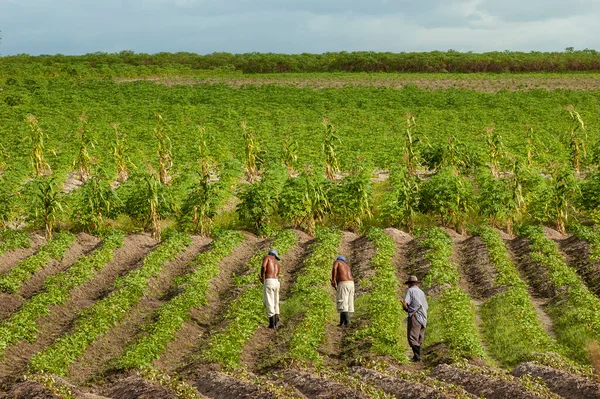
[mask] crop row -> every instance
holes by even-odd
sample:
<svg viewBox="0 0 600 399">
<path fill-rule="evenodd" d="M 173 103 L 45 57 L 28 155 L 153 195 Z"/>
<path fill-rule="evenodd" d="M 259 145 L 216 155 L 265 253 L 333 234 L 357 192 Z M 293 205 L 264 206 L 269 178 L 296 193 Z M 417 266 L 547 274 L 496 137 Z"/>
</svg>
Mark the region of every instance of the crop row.
<svg viewBox="0 0 600 399">
<path fill-rule="evenodd" d="M 260 250 L 249 260 L 247 273 L 243 276 L 236 279 L 236 285 L 243 287 L 241 293 L 231 302 L 225 315 L 228 324 L 225 330 L 213 336 L 204 355 L 207 360 L 218 362 L 230 368 L 235 368 L 239 366 L 241 354 L 244 346 L 257 329 L 265 320 L 265 314 L 262 299 L 262 287 L 257 281 L 257 276 L 255 272 L 260 270 L 264 253 Z M 280 255 L 284 255 L 296 244 L 297 236 L 291 229 L 277 232 L 271 243 L 271 248 L 277 249 Z M 286 264 L 282 262 L 282 269 Z"/>
<path fill-rule="evenodd" d="M 46 278 L 43 290 L 25 302 L 18 311 L 7 320 L 0 324 L 0 356 L 4 353 L 7 346 L 22 340 L 33 341 L 37 333 L 37 321 L 40 317 L 47 316 L 50 312 L 50 307 L 63 304 L 68 300 L 72 290 L 90 280 L 96 271 L 101 270 L 114 256 L 114 250 L 123 245 L 123 233 L 116 231 L 108 234 L 104 239 L 101 247 L 88 256 L 80 258 L 68 270 Z"/>
<path fill-rule="evenodd" d="M 31 244 L 28 233 L 24 231 L 17 230 L 5 229 L 0 232 L 0 255 L 7 251 L 22 248 L 30 248 Z"/>
<path fill-rule="evenodd" d="M 425 257 L 430 264 L 430 269 L 424 280 L 425 286 L 429 288 L 436 287 L 436 291 L 441 290 L 440 294 L 432 295 L 428 298 L 429 309 L 428 326 L 426 336 L 426 345 L 430 346 L 436 343 L 442 343 L 448 345 L 454 357 L 486 357 L 485 352 L 476 328 L 474 306 L 469 296 L 458 286 L 459 276 L 458 270 L 451 260 L 453 243 L 448 234 L 440 228 L 435 227 L 426 231 L 421 238 L 419 245 L 426 250 Z"/>
<path fill-rule="evenodd" d="M 75 241 L 75 236 L 68 232 L 60 232 L 56 237 L 40 248 L 36 254 L 21 261 L 6 274 L 0 278 L 0 290 L 11 293 L 17 292 L 26 281 L 37 271 L 54 259 L 61 260 L 68 247 Z"/>
<path fill-rule="evenodd" d="M 521 279 L 517 269 L 511 260 L 505 245 L 498 232 L 489 227 L 480 227 L 477 232 L 486 246 L 490 261 L 497 272 L 495 282 L 497 286 L 504 287 L 501 291 L 485 301 L 481 309 L 481 313 L 488 350 L 493 357 L 505 366 L 514 366 L 518 363 L 532 359 L 536 353 L 557 351 L 557 344 L 546 331 L 542 325 L 530 297 L 527 284 Z"/>
<path fill-rule="evenodd" d="M 139 302 L 148 287 L 149 279 L 158 275 L 165 263 L 175 258 L 185 247 L 191 243 L 189 236 L 181 233 L 175 233 L 168 238 L 155 250 L 146 256 L 141 267 L 129 273 L 115 282 L 113 291 L 106 297 L 82 312 L 76 321 L 73 329 L 70 333 L 59 338 L 54 343 L 35 355 L 30 362 L 30 369 L 34 372 L 43 371 L 64 376 L 70 364 L 82 355 L 86 348 L 97 339 L 119 323 L 133 306 Z"/>
<path fill-rule="evenodd" d="M 332 317 L 333 309 L 333 302 L 329 293 L 329 286 L 331 275 L 331 266 L 340 245 L 342 234 L 338 229 L 332 229 L 318 228 L 316 232 L 316 243 L 311 246 L 313 253 L 305 260 L 303 270 L 293 287 L 291 296 L 285 303 L 286 311 L 281 313 L 286 313 L 289 320 L 295 314 L 301 315 L 301 319 L 292 334 L 290 341 L 288 354 L 292 360 L 310 360 L 318 363 L 321 359 L 318 349 L 325 339 L 325 330 L 327 323 Z"/>
<path fill-rule="evenodd" d="M 402 332 L 404 314 L 401 303 L 398 299 L 400 294 L 397 272 L 392 260 L 396 252 L 396 246 L 393 240 L 379 228 L 372 228 L 367 235 L 368 239 L 372 241 L 377 251 L 373 256 L 370 262 L 371 267 L 375 270 L 375 274 L 363 283 L 371 291 L 361 297 L 362 310 L 360 314 L 366 314 L 369 322 L 363 326 L 350 337 L 350 341 L 356 341 L 368 338 L 371 343 L 370 351 L 377 354 L 391 356 L 398 361 L 404 362 L 408 360 L 405 354 L 404 336 Z"/>
<path fill-rule="evenodd" d="M 150 367 L 153 360 L 158 358 L 168 343 L 174 339 L 176 334 L 181 328 L 189 317 L 189 313 L 192 309 L 206 304 L 208 291 L 211 280 L 220 273 L 219 263 L 225 257 L 231 254 L 234 248 L 243 241 L 243 236 L 240 232 L 226 231 L 217 235 L 211 245 L 211 249 L 198 255 L 190 264 L 192 271 L 181 280 L 183 291 L 157 310 L 152 322 L 143 328 L 146 333 L 129 346 L 118 362 L 119 367 L 127 369 Z"/>
<path fill-rule="evenodd" d="M 582 362 L 589 362 L 588 355 L 586 351 L 587 344 L 591 341 L 600 339 L 600 301 L 585 285 L 574 269 L 570 268 L 566 263 L 555 242 L 547 238 L 541 228 L 537 226 L 528 226 L 523 228 L 521 234 L 531 242 L 531 251 L 530 256 L 533 261 L 541 265 L 547 272 L 550 282 L 558 295 L 547 305 L 547 311 L 552 318 L 557 339 L 565 348 L 569 356 L 575 360 Z"/>
</svg>

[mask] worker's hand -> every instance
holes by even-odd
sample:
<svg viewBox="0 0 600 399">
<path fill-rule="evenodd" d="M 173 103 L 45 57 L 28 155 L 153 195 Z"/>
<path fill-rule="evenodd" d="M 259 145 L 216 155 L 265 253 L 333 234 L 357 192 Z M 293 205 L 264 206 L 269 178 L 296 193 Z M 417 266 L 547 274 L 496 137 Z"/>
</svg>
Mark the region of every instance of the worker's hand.
<svg viewBox="0 0 600 399">
<path fill-rule="evenodd" d="M 264 283 L 264 280 L 261 274 L 258 274 L 258 278 L 261 283 Z"/>
<path fill-rule="evenodd" d="M 337 290 L 337 283 L 333 280 L 331 280 L 331 286 L 335 289 Z"/>
</svg>

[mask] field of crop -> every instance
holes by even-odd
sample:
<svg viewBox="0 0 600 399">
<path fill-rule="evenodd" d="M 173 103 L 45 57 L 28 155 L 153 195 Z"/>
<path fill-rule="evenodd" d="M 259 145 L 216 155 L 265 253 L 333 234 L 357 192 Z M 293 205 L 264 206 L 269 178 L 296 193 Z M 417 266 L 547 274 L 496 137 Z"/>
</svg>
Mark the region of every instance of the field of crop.
<svg viewBox="0 0 600 399">
<path fill-rule="evenodd" d="M 72 74 L 67 58 L 35 57 L 29 64 L 15 56 L 0 63 L 0 397 L 13 398 L 555 398 L 600 398 L 600 90 L 596 73 L 467 75 L 302 73 L 255 75 L 223 70 L 176 74 L 169 67 L 136 65 L 109 71 L 74 58 Z M 418 275 L 430 304 L 423 363 L 410 363 L 402 306 L 406 277 Z M 269 330 L 257 274 L 263 257 L 273 247 L 282 257 L 281 329 Z M 339 329 L 330 277 L 332 261 L 340 254 L 348 258 L 356 283 L 356 311 L 349 326 Z"/>
</svg>

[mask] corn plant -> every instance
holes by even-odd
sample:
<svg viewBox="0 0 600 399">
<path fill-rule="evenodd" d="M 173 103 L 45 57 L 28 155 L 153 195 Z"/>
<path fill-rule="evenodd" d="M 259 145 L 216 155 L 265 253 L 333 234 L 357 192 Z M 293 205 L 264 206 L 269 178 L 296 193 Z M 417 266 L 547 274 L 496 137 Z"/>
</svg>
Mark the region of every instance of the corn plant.
<svg viewBox="0 0 600 399">
<path fill-rule="evenodd" d="M 393 170 L 390 177 L 390 190 L 385 199 L 385 204 L 383 208 L 383 213 L 385 218 L 394 225 L 411 231 L 413 230 L 416 217 L 419 211 L 420 191 L 420 181 L 418 177 L 411 175 L 407 167 L 400 167 Z"/>
<path fill-rule="evenodd" d="M 336 145 L 341 142 L 339 138 L 335 133 L 335 128 L 327 119 L 323 119 L 322 123 L 325 129 L 324 140 L 321 147 L 325 158 L 325 167 L 327 179 L 334 180 L 336 175 L 340 170 L 339 163 L 336 152 Z"/>
<path fill-rule="evenodd" d="M 77 132 L 77 136 L 79 143 L 79 147 L 78 154 L 73 163 L 73 167 L 77 170 L 82 181 L 86 181 L 90 176 L 90 170 L 92 163 L 92 158 L 89 153 L 89 148 L 94 148 L 94 143 L 86 133 L 87 116 L 84 113 L 79 116 L 79 124 Z"/>
<path fill-rule="evenodd" d="M 467 166 L 463 160 L 459 151 L 457 140 L 453 135 L 448 138 L 448 144 L 446 148 L 443 153 L 442 167 L 450 167 L 453 171 L 457 172 L 459 168 Z"/>
<path fill-rule="evenodd" d="M 89 179 L 78 192 L 78 197 L 75 208 L 74 219 L 86 229 L 90 232 L 96 232 L 103 226 L 105 217 L 111 213 L 114 207 L 120 204 L 120 199 L 112 189 L 109 181 L 103 173 L 99 173 Z"/>
<path fill-rule="evenodd" d="M 582 161 L 586 154 L 585 134 L 586 130 L 585 125 L 579 113 L 575 111 L 573 106 L 571 105 L 566 108 L 571 118 L 571 126 L 569 130 L 570 136 L 570 146 L 572 166 L 577 174 L 579 174 Z M 580 131 L 584 133 L 580 135 Z"/>
<path fill-rule="evenodd" d="M 552 205 L 557 230 L 563 234 L 566 234 L 566 226 L 568 219 L 574 196 L 579 190 L 573 171 L 563 167 L 557 167 L 554 172 L 552 178 Z"/>
<path fill-rule="evenodd" d="M 529 126 L 525 127 L 526 132 L 526 136 L 527 144 L 526 142 L 527 163 L 527 167 L 532 167 L 534 163 L 535 153 L 536 155 L 536 149 L 534 141 L 534 134 L 533 127 Z"/>
<path fill-rule="evenodd" d="M 157 140 L 157 152 L 159 164 L 159 172 L 160 182 L 165 185 L 169 184 L 172 177 L 170 174 L 173 166 L 172 155 L 172 145 L 170 137 L 165 132 L 167 126 L 161 115 L 157 114 L 155 115 L 157 121 L 156 126 L 153 131 L 155 139 Z"/>
<path fill-rule="evenodd" d="M 271 218 L 275 212 L 276 203 L 280 185 L 278 179 L 277 172 L 273 171 L 268 171 L 262 179 L 250 185 L 245 186 L 238 195 L 241 202 L 238 204 L 236 209 L 241 220 L 250 225 L 255 232 L 260 235 L 267 235 Z"/>
<path fill-rule="evenodd" d="M 330 196 L 331 208 L 336 219 L 347 228 L 358 228 L 362 226 L 364 218 L 373 216 L 372 207 L 372 186 L 369 174 L 366 170 L 358 170 L 343 178 L 330 192 Z"/>
<path fill-rule="evenodd" d="M 283 153 L 282 158 L 283 162 L 287 168 L 288 172 L 288 176 L 292 176 L 294 172 L 294 167 L 298 157 L 297 155 L 298 149 L 298 145 L 297 141 L 291 139 L 290 134 L 288 133 L 285 140 L 283 147 Z"/>
<path fill-rule="evenodd" d="M 41 216 L 45 229 L 45 236 L 47 240 L 52 239 L 56 224 L 56 220 L 58 212 L 63 211 L 63 200 L 59 191 L 55 180 L 47 177 L 43 177 L 35 180 L 36 192 L 36 197 L 35 199 L 38 205 L 36 208 L 36 214 Z"/>
<path fill-rule="evenodd" d="M 161 202 L 161 191 L 159 185 L 159 181 L 152 174 L 146 175 L 147 191 L 147 198 L 149 205 L 149 213 L 148 217 L 150 221 L 151 225 L 152 237 L 159 242 L 160 238 L 161 229 L 160 220 L 160 215 L 158 211 L 159 205 L 160 200 Z"/>
<path fill-rule="evenodd" d="M 500 167 L 499 163 L 502 152 L 503 145 L 502 141 L 502 137 L 497 132 L 492 125 L 485 129 L 486 131 L 486 139 L 488 147 L 489 157 L 489 166 L 493 177 L 498 178 L 500 173 Z"/>
<path fill-rule="evenodd" d="M 260 167 L 263 162 L 262 156 L 264 151 L 261 151 L 259 143 L 254 130 L 249 129 L 245 120 L 241 125 L 245 148 L 245 170 L 247 181 L 253 183 L 258 179 Z"/>
<path fill-rule="evenodd" d="M 414 130 L 416 127 L 416 121 L 414 115 L 410 114 L 406 114 L 406 125 L 404 137 L 404 149 L 403 160 L 407 168 L 408 174 L 412 177 L 415 173 L 416 169 L 418 165 L 417 154 L 415 148 L 416 144 L 419 142 L 419 138 L 414 138 Z"/>
<path fill-rule="evenodd" d="M 45 159 L 44 152 L 45 148 L 44 141 L 47 137 L 47 135 L 39 125 L 38 119 L 32 115 L 28 115 L 27 119 L 30 129 L 30 139 L 32 146 L 32 156 L 31 154 L 32 161 L 35 171 L 35 175 L 38 177 L 50 173 L 50 167 Z"/>
<path fill-rule="evenodd" d="M 126 135 L 119 131 L 119 123 L 111 123 L 110 126 L 114 128 L 115 134 L 115 142 L 113 146 L 113 153 L 117 169 L 117 182 L 122 183 L 128 179 L 131 168 L 135 168 L 135 165 L 131 161 L 128 154 L 130 150 L 126 142 Z"/>
</svg>

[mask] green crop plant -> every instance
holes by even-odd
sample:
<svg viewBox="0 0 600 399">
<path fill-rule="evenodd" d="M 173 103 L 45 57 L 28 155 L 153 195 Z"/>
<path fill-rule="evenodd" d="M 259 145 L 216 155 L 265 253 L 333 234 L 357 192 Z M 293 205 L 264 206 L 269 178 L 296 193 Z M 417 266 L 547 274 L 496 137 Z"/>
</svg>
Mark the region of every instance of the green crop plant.
<svg viewBox="0 0 600 399">
<path fill-rule="evenodd" d="M 297 177 L 288 178 L 282 189 L 278 199 L 278 214 L 291 223 L 296 227 L 304 227 L 309 234 L 313 235 L 315 231 L 317 222 L 321 221 L 330 208 L 328 196 L 328 180 L 317 174 L 316 175 L 312 169 L 308 168 Z"/>
<path fill-rule="evenodd" d="M 87 118 L 86 114 L 81 114 L 79 118 L 79 124 L 77 132 L 78 144 L 78 153 L 73 163 L 73 167 L 77 170 L 82 181 L 86 181 L 90 176 L 90 170 L 92 163 L 92 158 L 89 152 L 89 148 L 94 148 L 94 142 L 86 132 Z"/>
<path fill-rule="evenodd" d="M 282 160 L 288 171 L 288 175 L 290 178 L 294 174 L 294 170 L 298 157 L 298 145 L 297 141 L 292 139 L 288 131 L 283 145 Z"/>
<path fill-rule="evenodd" d="M 149 211 L 148 218 L 150 222 L 151 226 L 152 236 L 157 241 L 160 239 L 161 227 L 160 223 L 159 204 L 162 200 L 161 195 L 160 184 L 156 178 L 152 174 L 146 175 L 147 191 L 147 198 L 149 205 Z"/>
<path fill-rule="evenodd" d="M 556 352 L 560 350 L 556 342 L 543 327 L 531 299 L 528 289 L 528 285 L 520 278 L 520 274 L 510 258 L 505 245 L 498 232 L 489 227 L 479 227 L 476 232 L 485 244 L 491 263 L 496 271 L 495 286 L 506 288 L 485 301 L 481 309 L 481 314 L 484 334 L 490 354 L 504 366 L 513 367 L 522 362 L 533 360 L 537 353 Z"/>
<path fill-rule="evenodd" d="M 29 234 L 27 232 L 18 230 L 5 229 L 0 231 L 0 255 L 7 251 L 13 250 L 21 248 L 31 248 L 31 242 L 29 238 Z"/>
<path fill-rule="evenodd" d="M 333 214 L 337 221 L 346 228 L 352 228 L 357 229 L 363 225 L 363 219 L 373 215 L 372 208 L 372 186 L 369 173 L 365 170 L 357 170 L 345 177 L 336 184 L 330 191 L 329 197 Z"/>
<path fill-rule="evenodd" d="M 235 247 L 243 241 L 243 235 L 238 232 L 226 231 L 217 234 L 211 245 L 211 249 L 196 256 L 189 266 L 191 272 L 181 278 L 185 283 L 181 293 L 159 308 L 150 322 L 144 328 L 145 333 L 133 342 L 116 362 L 118 368 L 129 369 L 140 369 L 151 366 L 154 359 L 158 358 L 168 343 L 174 339 L 177 333 L 183 326 L 185 321 L 190 317 L 189 313 L 193 309 L 206 305 L 209 287 L 211 280 L 218 276 L 220 271 L 219 264 L 225 257 L 231 254 Z"/>
<path fill-rule="evenodd" d="M 30 134 L 29 138 L 32 145 L 32 153 L 31 157 L 36 176 L 39 177 L 50 173 L 50 167 L 45 158 L 45 141 L 48 137 L 46 132 L 40 127 L 38 119 L 32 115 L 28 115 L 27 119 L 30 129 Z"/>
<path fill-rule="evenodd" d="M 154 136 L 157 142 L 157 151 L 159 166 L 159 174 L 160 182 L 164 185 L 168 185 L 172 177 L 170 174 L 173 166 L 172 155 L 172 143 L 170 138 L 165 131 L 168 127 L 161 115 L 155 113 L 156 121 L 156 125 L 153 131 Z"/>
<path fill-rule="evenodd" d="M 534 132 L 533 127 L 529 126 L 525 126 L 526 134 L 526 161 L 527 159 L 526 166 L 529 168 L 533 167 L 534 164 L 534 160 L 536 156 L 536 147 L 534 141 Z"/>
<path fill-rule="evenodd" d="M 420 179 L 416 176 L 412 176 L 406 167 L 397 167 L 392 170 L 390 178 L 390 190 L 387 194 L 385 200 L 385 204 L 383 208 L 383 212 L 385 219 L 395 226 L 407 229 L 408 231 L 412 231 L 415 226 L 415 220 L 419 211 L 420 193 Z"/>
<path fill-rule="evenodd" d="M 448 346 L 451 351 L 450 355 L 456 359 L 464 357 L 472 358 L 477 357 L 486 357 L 475 323 L 475 310 L 470 298 L 459 286 L 459 274 L 457 268 L 452 262 L 452 241 L 447 233 L 439 228 L 435 227 L 425 231 L 419 241 L 419 246 L 425 250 L 424 258 L 430 263 L 429 271 L 423 280 L 425 288 L 437 287 L 441 292 L 428 298 L 429 308 L 428 321 L 428 332 L 425 339 L 425 347 L 437 343 L 442 343 Z"/>
<path fill-rule="evenodd" d="M 321 147 L 322 152 L 325 158 L 325 174 L 328 180 L 335 180 L 336 174 L 340 172 L 339 162 L 337 152 L 337 145 L 341 143 L 340 137 L 336 135 L 336 129 L 327 119 L 323 119 L 322 124 L 324 127 L 324 138 Z"/>
<path fill-rule="evenodd" d="M 568 221 L 570 210 L 574 201 L 574 196 L 579 193 L 579 187 L 571 169 L 558 167 L 554 171 L 551 182 L 552 186 L 552 200 L 551 204 L 552 208 L 549 212 L 554 218 L 557 230 L 563 234 L 566 234 L 566 225 Z"/>
<path fill-rule="evenodd" d="M 406 166 L 409 176 L 414 176 L 415 173 L 418 166 L 418 155 L 416 150 L 416 146 L 419 142 L 419 139 L 414 137 L 414 131 L 417 127 L 415 116 L 411 114 L 407 114 L 406 119 L 404 135 L 404 146 L 403 161 Z"/>
<path fill-rule="evenodd" d="M 7 160 L 10 158 L 10 155 L 2 144 L 0 144 L 0 175 L 2 175 L 8 166 Z"/>
<path fill-rule="evenodd" d="M 262 299 L 262 287 L 256 277 L 261 267 L 265 251 L 259 251 L 253 255 L 249 262 L 245 274 L 236 279 L 236 284 L 241 290 L 240 294 L 231 301 L 225 314 L 225 319 L 228 323 L 226 328 L 209 339 L 208 346 L 203 355 L 206 360 L 213 362 L 218 362 L 231 369 L 239 367 L 244 346 L 252 336 L 260 325 L 265 322 L 265 314 Z M 276 232 L 269 246 L 276 249 L 282 257 L 296 244 L 296 234 L 289 230 Z M 281 266 L 285 268 L 285 260 Z"/>
<path fill-rule="evenodd" d="M 98 301 L 81 312 L 75 322 L 71 331 L 55 340 L 52 344 L 34 355 L 29 364 L 30 372 L 46 372 L 58 375 L 65 375 L 70 364 L 80 357 L 87 347 L 122 321 L 130 309 L 140 301 L 148 287 L 150 279 L 158 276 L 165 263 L 172 260 L 179 254 L 192 242 L 187 235 L 176 233 L 166 239 L 152 252 L 146 256 L 141 266 L 118 279 L 109 295 Z"/>
<path fill-rule="evenodd" d="M 383 230 L 378 228 L 374 228 L 368 231 L 367 238 L 372 241 L 377 251 L 371 259 L 370 264 L 376 273 L 363 283 L 370 291 L 361 297 L 362 310 L 357 316 L 367 321 L 359 324 L 360 328 L 346 339 L 350 342 L 358 342 L 367 339 L 370 344 L 369 351 L 382 356 L 392 356 L 396 361 L 404 362 L 408 360 L 405 353 L 403 320 L 405 314 L 402 308 L 402 304 L 399 300 L 400 292 L 396 268 L 392 261 L 396 251 L 396 246 L 393 240 L 385 234 Z"/>
<path fill-rule="evenodd" d="M 244 166 L 247 181 L 251 183 L 256 181 L 258 178 L 261 166 L 264 161 L 263 157 L 264 153 L 261 149 L 258 139 L 254 130 L 248 128 L 247 124 L 244 120 L 241 125 L 242 129 L 242 136 L 244 141 L 245 167 Z"/>
<path fill-rule="evenodd" d="M 8 273 L 0 277 L 0 290 L 5 292 L 14 293 L 18 291 L 26 281 L 30 279 L 34 273 L 52 261 L 52 259 L 61 260 L 68 247 L 75 241 L 74 235 L 67 232 L 60 232 L 54 239 L 50 240 L 47 244 L 40 248 L 37 253 L 21 261 L 7 272 Z"/>
<path fill-rule="evenodd" d="M 303 269 L 291 291 L 291 295 L 282 306 L 282 316 L 289 320 L 296 315 L 301 315 L 301 320 L 291 335 L 287 355 L 293 360 L 304 362 L 311 361 L 317 364 L 321 363 L 322 359 L 318 351 L 325 338 L 325 330 L 328 320 L 333 318 L 334 307 L 329 292 L 332 262 L 337 252 L 342 236 L 341 231 L 333 229 L 317 228 L 316 235 L 316 243 L 311 246 L 312 251 L 310 256 L 305 260 Z"/>
<path fill-rule="evenodd" d="M 135 166 L 131 161 L 129 155 L 130 149 L 126 141 L 126 135 L 119 130 L 119 123 L 111 123 L 110 126 L 113 127 L 115 134 L 115 142 L 113 146 L 113 153 L 117 170 L 117 182 L 122 183 L 128 179 L 131 168 L 135 168 Z"/>
<path fill-rule="evenodd" d="M 497 132 L 493 125 L 485 129 L 486 133 L 486 139 L 488 148 L 489 160 L 489 167 L 493 177 L 497 179 L 500 175 L 500 159 L 502 155 L 503 151 L 503 144 L 501 135 Z"/>
<path fill-rule="evenodd" d="M 579 173 L 583 159 L 586 155 L 585 135 L 586 129 L 585 125 L 579 113 L 578 113 L 571 104 L 567 109 L 571 118 L 571 126 L 569 130 L 569 143 L 571 154 L 571 160 L 572 166 L 576 173 Z"/>
<path fill-rule="evenodd" d="M 100 172 L 90 178 L 86 182 L 77 193 L 77 199 L 73 215 L 76 221 L 90 232 L 95 232 L 102 228 L 106 217 L 112 212 L 113 208 L 121 204 L 120 199 L 112 188 L 110 183 L 104 174 Z"/>
<path fill-rule="evenodd" d="M 34 203 L 33 205 L 35 212 L 36 219 L 40 219 L 43 223 L 45 231 L 45 236 L 47 240 L 52 239 L 56 223 L 57 215 L 59 212 L 63 211 L 64 200 L 62 194 L 58 191 L 56 182 L 53 177 L 42 176 L 33 181 L 35 188 L 35 197 L 31 199 Z"/>
<path fill-rule="evenodd" d="M 458 174 L 454 168 L 450 167 L 445 167 L 439 171 L 433 176 L 421 184 L 420 199 L 419 205 L 420 209 L 423 213 L 431 213 L 439 218 L 441 222 L 444 226 L 453 226 L 457 231 L 462 231 L 467 217 L 467 213 L 473 208 L 473 192 L 471 182 L 466 178 Z"/>
<path fill-rule="evenodd" d="M 123 245 L 124 233 L 117 231 L 109 231 L 102 242 L 101 247 L 89 255 L 80 258 L 67 270 L 46 278 L 43 289 L 24 302 L 18 311 L 0 324 L 0 358 L 8 346 L 17 342 L 24 340 L 31 342 L 35 340 L 38 330 L 38 326 L 40 319 L 49 315 L 53 306 L 62 305 L 70 299 L 72 290 L 91 280 L 95 273 L 100 270 L 113 259 L 115 250 Z"/>
<path fill-rule="evenodd" d="M 515 193 L 510 190 L 511 182 L 508 178 L 496 178 L 490 170 L 486 168 L 478 172 L 476 180 L 478 188 L 478 195 L 475 201 L 478 207 L 479 215 L 488 219 L 489 223 L 495 227 L 500 227 L 505 223 L 509 228 L 507 229 L 511 231 L 512 221 L 514 217 L 513 213 L 516 207 L 512 200 Z"/>
<path fill-rule="evenodd" d="M 529 240 L 531 244 L 530 258 L 547 271 L 549 282 L 558 294 L 545 308 L 553 321 L 555 335 L 558 342 L 563 346 L 567 356 L 580 363 L 590 363 L 589 354 L 586 349 L 589 342 L 593 340 L 600 341 L 600 300 L 588 289 L 575 270 L 567 265 L 555 242 L 547 238 L 540 226 L 526 226 L 521 229 L 520 234 Z"/>
</svg>

